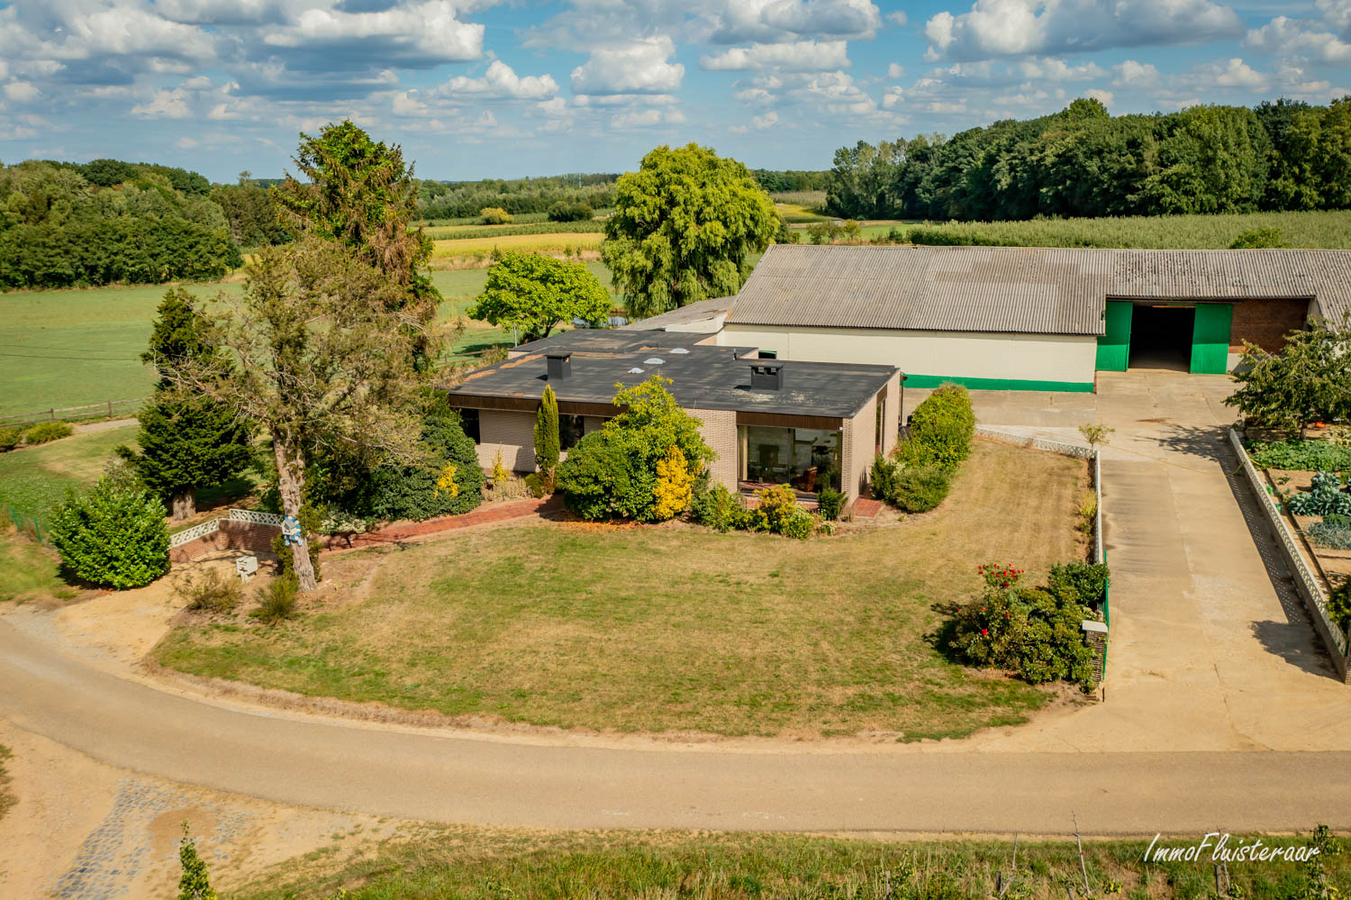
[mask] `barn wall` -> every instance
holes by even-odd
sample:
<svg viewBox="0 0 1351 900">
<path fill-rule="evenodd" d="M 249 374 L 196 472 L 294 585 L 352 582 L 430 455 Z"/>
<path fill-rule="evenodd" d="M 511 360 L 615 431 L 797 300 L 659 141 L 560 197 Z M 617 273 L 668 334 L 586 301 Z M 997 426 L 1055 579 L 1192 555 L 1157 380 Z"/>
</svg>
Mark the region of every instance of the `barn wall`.
<svg viewBox="0 0 1351 900">
<path fill-rule="evenodd" d="M 781 327 L 727 324 L 719 339 L 723 346 L 749 346 L 776 351 L 780 359 L 897 365 L 907 377 L 906 388 L 931 388 L 945 381 L 957 381 L 975 389 L 1092 391 L 1098 340 L 1093 336 L 1075 336 Z"/>
</svg>

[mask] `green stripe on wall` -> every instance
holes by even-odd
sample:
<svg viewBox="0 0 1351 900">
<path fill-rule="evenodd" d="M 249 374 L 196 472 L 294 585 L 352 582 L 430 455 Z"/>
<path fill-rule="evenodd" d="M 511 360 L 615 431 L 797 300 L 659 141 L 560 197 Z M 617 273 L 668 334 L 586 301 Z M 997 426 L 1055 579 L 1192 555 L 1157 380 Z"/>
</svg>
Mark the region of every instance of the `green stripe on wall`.
<svg viewBox="0 0 1351 900">
<path fill-rule="evenodd" d="M 1095 385 L 1091 382 L 1074 382 L 946 376 L 925 375 L 906 372 L 903 387 L 908 388 L 917 388 L 921 389 L 934 388 L 946 383 L 957 383 L 971 390 L 1033 391 L 1040 392 L 1093 392 Z"/>
</svg>

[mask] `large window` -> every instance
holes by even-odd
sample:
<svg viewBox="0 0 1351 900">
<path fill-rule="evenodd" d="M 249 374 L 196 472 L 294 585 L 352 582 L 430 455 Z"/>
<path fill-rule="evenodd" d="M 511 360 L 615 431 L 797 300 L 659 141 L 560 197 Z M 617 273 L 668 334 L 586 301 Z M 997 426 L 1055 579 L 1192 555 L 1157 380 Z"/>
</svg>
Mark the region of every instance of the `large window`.
<svg viewBox="0 0 1351 900">
<path fill-rule="evenodd" d="M 839 489 L 841 468 L 841 436 L 839 430 L 827 430 L 758 426 L 740 426 L 739 431 L 741 454 L 741 479 L 752 484 L 789 484 L 802 493 L 816 493 L 824 487 Z"/>
<path fill-rule="evenodd" d="M 576 445 L 584 435 L 584 417 L 580 415 L 559 415 L 560 450 L 566 451 Z"/>
<path fill-rule="evenodd" d="M 459 408 L 457 411 L 459 415 L 461 426 L 465 434 L 473 440 L 477 446 L 481 441 L 479 410 L 474 408 Z"/>
</svg>

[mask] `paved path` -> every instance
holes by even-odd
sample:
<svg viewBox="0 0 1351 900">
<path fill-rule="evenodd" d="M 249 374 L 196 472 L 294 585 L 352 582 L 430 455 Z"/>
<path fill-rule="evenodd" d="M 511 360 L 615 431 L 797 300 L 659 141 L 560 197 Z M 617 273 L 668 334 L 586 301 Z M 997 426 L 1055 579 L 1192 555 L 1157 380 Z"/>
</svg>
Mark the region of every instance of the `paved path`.
<svg viewBox="0 0 1351 900">
<path fill-rule="evenodd" d="M 1103 420 L 1117 429 L 1103 455 L 1106 551 L 1112 570 L 1112 616 L 1106 703 L 1081 713 L 1013 731 L 990 742 L 1002 749 L 1075 749 L 1351 750 L 1351 687 L 1339 682 L 1303 609 L 1270 534 L 1244 481 L 1233 476 L 1238 464 L 1223 436 L 1235 412 L 1222 404 L 1232 382 L 1225 376 L 1187 376 L 1169 372 L 1100 373 L 1098 395 L 978 394 L 977 418 L 987 425 L 1009 425 L 1027 433 L 1081 442 L 1076 425 Z"/>
<path fill-rule="evenodd" d="M 610 749 L 389 730 L 252 713 L 186 699 L 116 677 L 58 653 L 8 622 L 0 619 L 0 716 L 117 766 L 182 782 L 289 803 L 388 816 L 483 824 L 578 828 L 635 827 L 802 830 L 867 830 L 1068 833 L 1073 809 L 1087 832 L 1098 834 L 1192 832 L 1216 828 L 1294 830 L 1322 821 L 1339 828 L 1351 827 L 1351 753 L 926 753 L 898 747 L 872 752 L 826 752 L 810 747 L 762 753 L 690 749 Z"/>
</svg>

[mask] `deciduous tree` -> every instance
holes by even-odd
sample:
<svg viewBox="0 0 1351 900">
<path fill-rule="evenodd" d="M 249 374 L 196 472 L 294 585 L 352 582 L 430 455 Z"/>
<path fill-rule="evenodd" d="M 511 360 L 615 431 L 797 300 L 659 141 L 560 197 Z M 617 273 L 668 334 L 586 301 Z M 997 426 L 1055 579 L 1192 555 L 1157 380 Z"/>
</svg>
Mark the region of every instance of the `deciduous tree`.
<svg viewBox="0 0 1351 900">
<path fill-rule="evenodd" d="M 644 318 L 705 299 L 736 294 L 752 269 L 747 257 L 766 248 L 779 228 L 780 220 L 772 202 L 743 163 L 719 157 L 711 150 L 692 144 L 674 150 L 662 145 L 645 155 L 638 171 L 621 176 L 616 185 L 614 214 L 607 220 L 601 254 L 624 298 L 631 318 Z"/>
<path fill-rule="evenodd" d="M 177 361 L 169 367 L 169 375 L 180 388 L 225 404 L 268 431 L 272 441 L 284 513 L 299 521 L 306 480 L 306 462 L 308 455 L 339 450 L 371 465 L 391 461 L 420 462 L 418 396 L 420 382 L 411 349 L 427 327 L 412 310 L 396 302 L 404 287 L 339 243 L 310 236 L 287 247 L 262 249 L 249 267 L 244 292 L 234 297 L 223 295 L 209 318 L 208 340 L 229 352 L 234 361 L 217 358 Z M 292 544 L 294 567 L 302 592 L 316 587 L 315 573 L 304 545 Z"/>
<path fill-rule="evenodd" d="M 489 271 L 484 290 L 467 312 L 470 317 L 485 320 L 494 325 L 519 329 L 524 341 L 547 337 L 558 324 L 579 318 L 593 325 L 600 325 L 608 318 L 611 307 L 610 294 L 584 264 L 565 261 L 542 255 L 507 252 Z"/>
<path fill-rule="evenodd" d="M 1224 402 L 1237 408 L 1247 421 L 1261 426 L 1299 431 L 1301 435 L 1309 424 L 1318 421 L 1332 421 L 1351 417 L 1351 321 L 1338 330 L 1329 328 L 1326 323 L 1317 322 L 1310 329 L 1290 333 L 1281 352 L 1273 354 L 1247 342 L 1238 368 L 1233 377 L 1240 387 Z"/>
</svg>

